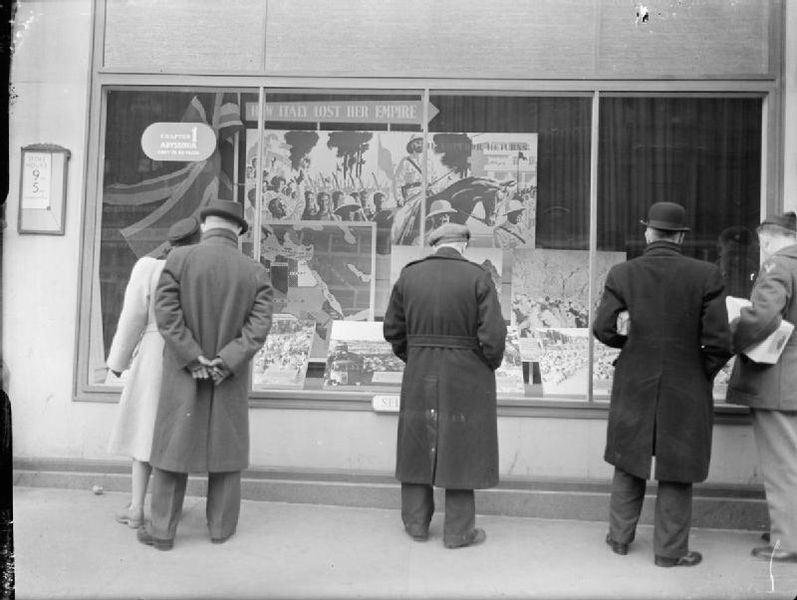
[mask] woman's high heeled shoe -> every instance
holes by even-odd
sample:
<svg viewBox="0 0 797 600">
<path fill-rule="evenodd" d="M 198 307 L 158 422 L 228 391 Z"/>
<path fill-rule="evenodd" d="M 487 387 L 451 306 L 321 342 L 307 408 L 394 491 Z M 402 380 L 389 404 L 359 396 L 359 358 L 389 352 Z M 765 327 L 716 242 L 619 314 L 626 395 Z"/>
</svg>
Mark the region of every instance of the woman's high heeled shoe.
<svg viewBox="0 0 797 600">
<path fill-rule="evenodd" d="M 138 529 L 144 522 L 143 508 L 137 511 L 133 511 L 131 503 L 122 508 L 115 513 L 115 520 L 120 523 L 124 524 L 133 529 Z"/>
</svg>

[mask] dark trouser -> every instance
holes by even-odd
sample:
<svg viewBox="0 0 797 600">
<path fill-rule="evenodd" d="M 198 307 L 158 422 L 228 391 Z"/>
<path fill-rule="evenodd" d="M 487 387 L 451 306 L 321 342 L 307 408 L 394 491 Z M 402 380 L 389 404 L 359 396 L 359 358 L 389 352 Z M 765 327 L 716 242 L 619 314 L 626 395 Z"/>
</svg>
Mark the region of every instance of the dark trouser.
<svg viewBox="0 0 797 600">
<path fill-rule="evenodd" d="M 692 483 L 659 481 L 655 510 L 654 531 L 654 555 L 669 558 L 679 558 L 687 554 L 692 510 Z M 615 468 L 610 501 L 610 537 L 615 541 L 621 543 L 630 543 L 634 540 L 636 527 L 641 512 L 647 481 Z"/>
<path fill-rule="evenodd" d="M 467 490 L 445 489 L 444 544 L 458 545 L 466 541 L 475 526 L 475 496 L 473 490 Z M 407 530 L 414 535 L 426 533 L 434 511 L 433 486 L 424 484 L 401 483 L 401 493 L 402 519 Z"/>
<path fill-rule="evenodd" d="M 148 532 L 155 538 L 169 540 L 175 537 L 184 499 L 188 474 L 161 470 L 153 467 L 151 487 L 151 521 Z M 233 534 L 236 528 L 240 511 L 241 489 L 241 472 L 208 473 L 208 487 L 206 505 L 206 517 L 211 538 L 224 538 Z"/>
</svg>

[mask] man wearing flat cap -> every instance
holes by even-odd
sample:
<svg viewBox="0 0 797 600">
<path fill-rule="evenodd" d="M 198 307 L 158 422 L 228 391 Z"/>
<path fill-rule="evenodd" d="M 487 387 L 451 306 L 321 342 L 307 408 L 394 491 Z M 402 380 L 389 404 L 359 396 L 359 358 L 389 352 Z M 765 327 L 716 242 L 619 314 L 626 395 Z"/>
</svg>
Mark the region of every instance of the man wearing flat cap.
<svg viewBox="0 0 797 600">
<path fill-rule="evenodd" d="M 797 325 L 797 219 L 794 212 L 766 217 L 757 230 L 763 262 L 751 293 L 751 306 L 742 308 L 738 319 L 731 323 L 734 350 L 737 354 L 728 387 L 727 402 L 750 406 L 758 452 L 759 469 L 763 477 L 770 519 L 769 545 L 753 548 L 752 555 L 768 561 L 797 562 L 797 425 L 797 330 L 791 333 L 776 364 L 756 363 L 741 352 L 759 343 L 780 327 L 782 319 Z"/>
<path fill-rule="evenodd" d="M 494 487 L 498 482 L 498 456 L 495 370 L 501 365 L 505 344 L 506 328 L 491 275 L 478 265 L 465 259 L 463 253 L 470 237 L 469 230 L 463 225 L 448 223 L 433 231 L 429 240 L 437 252 L 405 266 L 394 286 L 383 324 L 384 336 L 397 356 L 406 363 L 402 381 L 397 439 L 396 478 L 401 481 L 401 511 L 405 532 L 416 541 L 428 540 L 430 523 L 434 511 L 433 486 L 445 488 L 444 546 L 457 549 L 483 542 L 487 534 L 475 526 L 474 489 Z"/>
<path fill-rule="evenodd" d="M 658 486 L 653 537 L 654 563 L 660 567 L 693 566 L 701 562 L 701 553 L 689 550 L 693 483 L 705 480 L 709 469 L 713 420 L 713 378 L 730 357 L 730 335 L 721 272 L 716 265 L 684 256 L 680 247 L 687 231 L 685 210 L 680 204 L 659 201 L 650 207 L 644 235 L 647 245 L 642 255 L 612 267 L 606 278 L 603 294 L 592 329 L 597 340 L 621 350 L 615 364 L 604 459 L 615 468 L 610 497 L 609 531 L 605 541 L 617 555 L 626 555 L 634 538 L 654 455 Z"/>
<path fill-rule="evenodd" d="M 241 203 L 213 199 L 200 213 L 203 234 L 201 242 L 195 246 L 174 249 L 168 257 L 158 284 L 155 300 L 155 314 L 158 327 L 165 340 L 163 376 L 151 455 L 153 474 L 150 524 L 138 530 L 139 541 L 162 550 L 170 550 L 173 545 L 189 473 L 208 473 L 206 517 L 212 543 L 222 543 L 235 533 L 240 509 L 241 471 L 247 467 L 249 457 L 248 376 L 250 360 L 265 341 L 271 325 L 273 291 L 265 267 L 240 253 L 237 237 L 248 229 Z"/>
</svg>

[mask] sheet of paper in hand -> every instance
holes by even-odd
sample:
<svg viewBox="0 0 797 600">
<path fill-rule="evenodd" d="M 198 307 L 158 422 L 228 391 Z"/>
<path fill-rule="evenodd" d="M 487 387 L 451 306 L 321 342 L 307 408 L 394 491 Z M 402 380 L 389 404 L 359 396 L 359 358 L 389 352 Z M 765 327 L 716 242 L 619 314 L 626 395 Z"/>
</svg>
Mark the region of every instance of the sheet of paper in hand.
<svg viewBox="0 0 797 600">
<path fill-rule="evenodd" d="M 617 332 L 621 335 L 628 336 L 630 329 L 629 314 L 627 310 L 624 310 L 619 313 L 617 317 L 616 326 Z"/>
<path fill-rule="evenodd" d="M 781 320 L 779 328 L 762 341 L 745 349 L 742 353 L 752 360 L 758 363 L 769 364 L 775 364 L 778 360 L 784 348 L 794 329 L 794 325 L 785 320 Z M 740 316 L 741 309 L 746 306 L 751 306 L 752 304 L 748 299 L 729 296 L 725 298 L 729 321 L 729 323 Z"/>
</svg>

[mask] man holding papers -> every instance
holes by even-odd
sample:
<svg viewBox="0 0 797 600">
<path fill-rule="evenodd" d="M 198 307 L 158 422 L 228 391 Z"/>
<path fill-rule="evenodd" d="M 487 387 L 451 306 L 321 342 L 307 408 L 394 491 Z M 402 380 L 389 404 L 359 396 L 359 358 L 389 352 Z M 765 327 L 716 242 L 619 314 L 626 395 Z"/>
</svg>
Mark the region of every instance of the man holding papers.
<svg viewBox="0 0 797 600">
<path fill-rule="evenodd" d="M 739 317 L 731 322 L 734 350 L 738 354 L 728 387 L 727 402 L 748 405 L 751 409 L 760 469 L 764 482 L 770 517 L 770 545 L 754 548 L 751 554 L 762 559 L 784 562 L 797 562 L 797 438 L 797 334 L 792 332 L 782 349 L 780 356 L 774 364 L 753 361 L 750 348 L 758 344 L 782 327 L 783 319 L 793 324 L 797 321 L 797 221 L 793 211 L 785 214 L 766 217 L 757 230 L 763 262 L 751 294 L 751 304 L 740 309 Z"/>
</svg>

